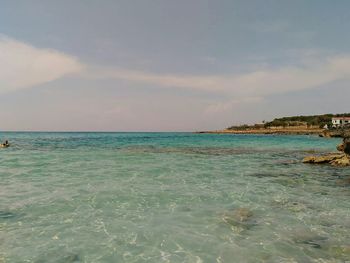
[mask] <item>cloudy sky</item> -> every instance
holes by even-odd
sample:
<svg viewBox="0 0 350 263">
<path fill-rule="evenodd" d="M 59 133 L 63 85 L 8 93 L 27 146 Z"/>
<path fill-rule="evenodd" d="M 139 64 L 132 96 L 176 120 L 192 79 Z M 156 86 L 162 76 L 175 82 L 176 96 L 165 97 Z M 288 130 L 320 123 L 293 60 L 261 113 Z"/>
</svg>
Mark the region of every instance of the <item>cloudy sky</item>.
<svg viewBox="0 0 350 263">
<path fill-rule="evenodd" d="M 233 124 L 253 123 L 288 115 L 334 113 L 350 112 L 350 1 L 346 0 L 222 0 L 218 1 L 204 0 L 84 0 L 34 1 L 0 0 L 0 108 L 1 130 L 84 131 L 189 131 L 225 128 Z"/>
</svg>

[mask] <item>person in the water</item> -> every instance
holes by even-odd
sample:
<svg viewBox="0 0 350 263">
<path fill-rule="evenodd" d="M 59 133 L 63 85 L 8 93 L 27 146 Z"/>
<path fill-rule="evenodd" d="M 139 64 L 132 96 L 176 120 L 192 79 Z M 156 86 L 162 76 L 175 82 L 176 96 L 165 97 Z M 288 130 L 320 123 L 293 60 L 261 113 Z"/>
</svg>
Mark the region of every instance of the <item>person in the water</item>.
<svg viewBox="0 0 350 263">
<path fill-rule="evenodd" d="M 8 141 L 7 139 L 1 146 L 5 148 L 10 146 L 9 142 Z"/>
</svg>

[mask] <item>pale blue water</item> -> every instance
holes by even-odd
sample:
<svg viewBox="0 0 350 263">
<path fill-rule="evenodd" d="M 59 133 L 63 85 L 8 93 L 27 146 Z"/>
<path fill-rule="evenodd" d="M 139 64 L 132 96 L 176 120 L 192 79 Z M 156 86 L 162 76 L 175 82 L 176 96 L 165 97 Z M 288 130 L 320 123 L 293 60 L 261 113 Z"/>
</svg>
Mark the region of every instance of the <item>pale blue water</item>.
<svg viewBox="0 0 350 263">
<path fill-rule="evenodd" d="M 350 169 L 301 164 L 300 160 L 312 150 L 320 153 L 333 150 L 340 139 L 327 139 L 310 136 L 272 136 L 193 134 L 189 133 L 1 133 L 0 137 L 9 139 L 13 146 L 7 149 L 0 149 L 0 262 L 217 262 L 345 262 L 350 259 L 350 190 L 349 183 Z M 245 211 L 248 216 L 238 215 L 239 211 Z"/>
</svg>

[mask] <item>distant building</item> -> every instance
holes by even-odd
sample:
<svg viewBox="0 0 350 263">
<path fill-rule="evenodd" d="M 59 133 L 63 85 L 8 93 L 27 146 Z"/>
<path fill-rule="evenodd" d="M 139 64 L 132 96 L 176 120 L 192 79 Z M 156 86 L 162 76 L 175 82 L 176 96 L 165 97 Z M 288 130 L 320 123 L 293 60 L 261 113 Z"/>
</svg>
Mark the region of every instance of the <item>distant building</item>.
<svg viewBox="0 0 350 263">
<path fill-rule="evenodd" d="M 332 123 L 333 127 L 341 127 L 347 125 L 349 125 L 350 123 L 350 117 L 333 117 L 332 119 Z"/>
</svg>

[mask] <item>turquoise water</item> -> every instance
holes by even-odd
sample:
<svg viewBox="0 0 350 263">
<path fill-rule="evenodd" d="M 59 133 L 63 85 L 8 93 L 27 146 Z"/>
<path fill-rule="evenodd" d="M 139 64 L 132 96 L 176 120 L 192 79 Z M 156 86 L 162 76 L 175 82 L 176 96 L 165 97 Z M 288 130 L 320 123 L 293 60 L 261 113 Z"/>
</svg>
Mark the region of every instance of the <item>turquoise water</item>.
<svg viewBox="0 0 350 263">
<path fill-rule="evenodd" d="M 311 152 L 320 153 L 333 150 L 340 139 L 325 139 L 312 136 L 272 136 L 195 134 L 187 133 L 2 133 L 0 137 L 9 139 L 13 146 L 7 149 L 0 149 L 0 262 L 271 262 L 344 262 L 350 259 L 350 169 L 302 164 L 300 160 Z"/>
</svg>

